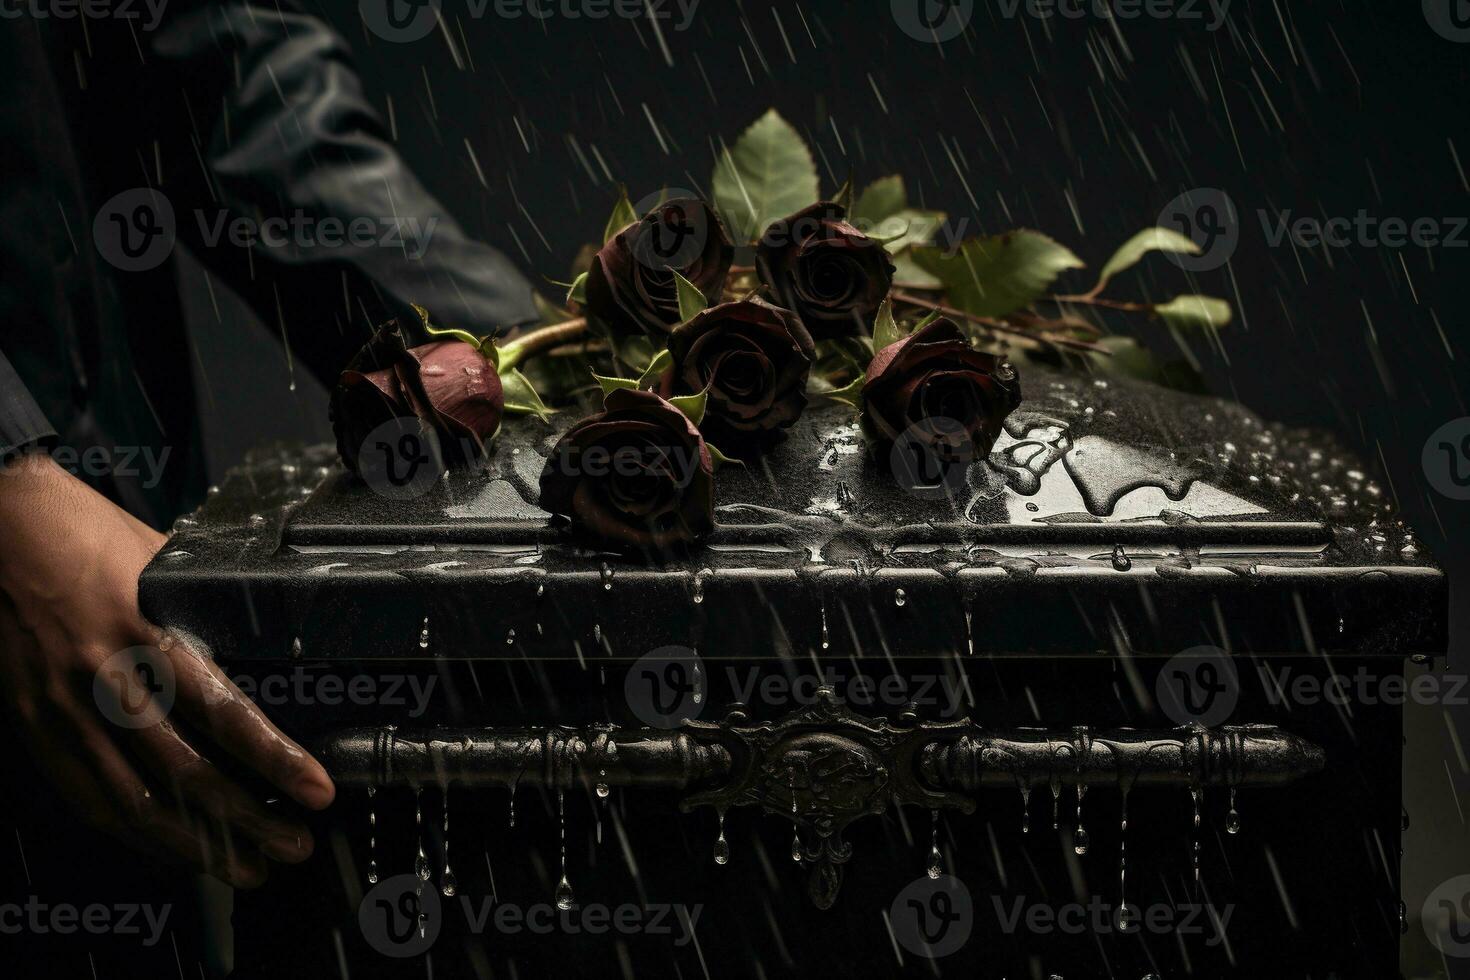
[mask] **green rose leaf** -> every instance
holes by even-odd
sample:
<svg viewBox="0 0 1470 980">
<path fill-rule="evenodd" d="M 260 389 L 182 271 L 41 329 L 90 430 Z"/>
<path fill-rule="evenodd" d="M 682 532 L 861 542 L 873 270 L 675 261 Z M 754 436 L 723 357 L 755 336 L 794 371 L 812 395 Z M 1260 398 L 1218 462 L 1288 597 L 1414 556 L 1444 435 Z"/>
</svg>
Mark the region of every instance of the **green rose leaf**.
<svg viewBox="0 0 1470 980">
<path fill-rule="evenodd" d="M 594 371 L 592 375 L 602 389 L 604 398 L 619 389 L 639 389 L 639 382 L 633 379 L 597 375 Z"/>
<path fill-rule="evenodd" d="M 631 203 L 625 186 L 619 185 L 620 196 L 606 225 L 603 238 L 604 245 L 626 226 L 639 220 L 639 216 L 635 212 Z"/>
<path fill-rule="evenodd" d="M 575 303 L 586 306 L 586 285 L 588 274 L 584 272 L 578 275 L 568 287 L 566 298 L 568 304 Z"/>
<path fill-rule="evenodd" d="M 1149 252 L 1156 251 L 1195 255 L 1201 254 L 1201 248 L 1189 238 L 1179 233 L 1163 227 L 1154 227 L 1138 233 L 1117 250 L 1104 267 L 1092 294 L 1098 296 L 1115 275 L 1134 266 Z"/>
<path fill-rule="evenodd" d="M 911 246 L 928 244 L 932 239 L 947 217 L 945 212 L 904 209 L 876 223 L 863 229 L 868 236 L 883 242 L 891 255 L 896 255 Z"/>
<path fill-rule="evenodd" d="M 672 364 L 673 360 L 670 351 L 666 348 L 661 350 L 653 357 L 636 382 L 636 386 L 640 388 L 652 385 Z"/>
<path fill-rule="evenodd" d="M 965 240 L 956 254 L 947 254 L 937 246 L 914 247 L 911 252 L 917 265 L 941 281 L 953 305 L 976 315 L 996 317 L 1008 314 L 1027 306 L 1042 296 L 1062 271 L 1084 267 L 1084 263 L 1067 248 L 1044 234 L 1024 228 L 1000 235 Z"/>
<path fill-rule="evenodd" d="M 1205 327 L 1217 329 L 1228 324 L 1233 316 L 1232 306 L 1226 301 L 1213 297 L 1195 295 L 1182 295 L 1165 304 L 1154 306 L 1154 313 L 1161 317 L 1172 327 L 1191 329 Z"/>
<path fill-rule="evenodd" d="M 673 397 L 667 400 L 685 414 L 696 427 L 701 423 L 705 413 L 708 393 L 707 388 L 698 393 L 691 395 Z"/>
<path fill-rule="evenodd" d="M 891 298 L 885 298 L 877 311 L 872 337 L 875 351 L 879 351 L 906 338 L 908 334 L 899 326 L 894 317 L 892 311 Z"/>
<path fill-rule="evenodd" d="M 836 387 L 823 379 L 813 376 L 808 384 L 808 393 L 813 396 L 829 398 L 846 404 L 856 409 L 861 409 L 861 393 L 866 379 L 864 374 L 859 374 L 854 380 L 847 385 L 840 388 Z"/>
<path fill-rule="evenodd" d="M 547 407 L 528 378 L 518 370 L 513 370 L 500 376 L 505 398 L 504 408 L 507 413 L 520 414 L 533 414 L 543 419 L 554 410 Z"/>
<path fill-rule="evenodd" d="M 881 178 L 868 185 L 850 210 L 849 220 L 860 227 L 875 225 L 907 208 L 907 195 L 902 176 L 896 174 Z"/>
<path fill-rule="evenodd" d="M 686 322 L 707 308 L 708 304 L 706 298 L 701 290 L 683 276 L 676 270 L 670 269 L 676 281 L 679 312 L 681 322 Z"/>
<path fill-rule="evenodd" d="M 712 188 L 715 204 L 736 236 L 745 241 L 755 241 L 770 224 L 816 202 L 820 196 L 815 162 L 799 133 L 772 108 L 743 133 L 732 148 L 728 148 L 717 162 L 712 179 Z"/>
<path fill-rule="evenodd" d="M 724 454 L 713 444 L 706 442 L 706 448 L 710 454 L 713 461 L 717 466 L 730 465 L 734 465 L 744 467 L 745 463 L 741 460 L 729 458 Z"/>
<path fill-rule="evenodd" d="M 938 277 L 919 267 L 913 258 L 911 250 L 891 256 L 895 267 L 894 284 L 898 288 L 942 289 L 944 284 Z"/>
</svg>

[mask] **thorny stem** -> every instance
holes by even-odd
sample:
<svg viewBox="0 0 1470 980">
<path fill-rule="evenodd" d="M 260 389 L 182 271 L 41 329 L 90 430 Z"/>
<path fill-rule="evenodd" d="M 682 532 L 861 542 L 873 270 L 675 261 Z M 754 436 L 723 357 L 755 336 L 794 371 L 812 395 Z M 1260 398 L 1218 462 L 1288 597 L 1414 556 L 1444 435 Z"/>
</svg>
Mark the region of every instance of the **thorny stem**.
<svg viewBox="0 0 1470 980">
<path fill-rule="evenodd" d="M 1048 301 L 1059 304 L 1065 304 L 1088 305 L 1127 312 L 1135 312 L 1152 313 L 1155 308 L 1153 304 L 1130 302 L 1106 299 L 1090 294 L 1053 296 L 1044 298 Z"/>
<path fill-rule="evenodd" d="M 1106 349 L 1091 342 L 1032 331 L 994 318 L 981 316 L 950 306 L 900 291 L 895 290 L 891 295 L 895 301 L 970 321 L 992 330 L 1044 340 L 1055 345 L 1096 352 L 1107 353 Z"/>
</svg>

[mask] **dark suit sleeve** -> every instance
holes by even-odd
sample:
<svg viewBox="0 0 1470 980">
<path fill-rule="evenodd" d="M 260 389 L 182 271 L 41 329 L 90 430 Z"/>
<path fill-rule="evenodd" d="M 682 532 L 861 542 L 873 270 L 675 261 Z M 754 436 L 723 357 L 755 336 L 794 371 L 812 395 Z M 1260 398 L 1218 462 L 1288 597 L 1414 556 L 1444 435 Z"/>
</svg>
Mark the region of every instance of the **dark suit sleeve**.
<svg viewBox="0 0 1470 980">
<path fill-rule="evenodd" d="M 171 182 L 179 237 L 253 305 L 265 323 L 284 333 L 297 356 L 323 378 L 332 378 L 374 325 L 389 316 L 413 316 L 410 303 L 427 307 L 436 322 L 482 335 L 535 320 L 531 284 L 500 251 L 470 237 L 406 166 L 364 93 L 345 41 L 319 19 L 275 2 L 190 3 L 178 0 L 149 40 L 149 86 L 187 102 L 178 127 L 193 145 L 186 151 L 203 165 Z M 282 233 L 244 248 L 230 240 L 229 222 L 241 215 Z"/>
<path fill-rule="evenodd" d="M 0 351 L 0 463 L 10 459 L 15 453 L 34 445 L 42 444 L 55 440 L 56 432 L 4 355 Z"/>
</svg>

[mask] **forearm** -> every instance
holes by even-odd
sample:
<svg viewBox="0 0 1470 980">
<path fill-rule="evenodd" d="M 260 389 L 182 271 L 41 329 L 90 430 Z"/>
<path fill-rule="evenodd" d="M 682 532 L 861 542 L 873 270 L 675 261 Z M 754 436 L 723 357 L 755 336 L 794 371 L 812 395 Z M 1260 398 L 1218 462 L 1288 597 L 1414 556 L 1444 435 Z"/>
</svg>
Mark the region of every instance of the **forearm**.
<svg viewBox="0 0 1470 980">
<path fill-rule="evenodd" d="M 177 79 L 215 78 L 221 97 L 190 101 L 203 135 L 200 150 L 221 213 L 246 217 L 255 230 L 265 230 L 262 219 L 274 219 L 269 242 L 261 235 L 247 249 L 219 234 L 220 224 L 180 216 L 179 232 L 209 266 L 249 299 L 268 325 L 282 325 L 297 352 L 320 372 L 334 373 L 380 317 L 410 315 L 410 303 L 425 306 L 437 320 L 480 335 L 535 319 L 529 282 L 501 252 L 471 238 L 408 168 L 364 93 L 344 41 L 319 20 L 287 8 L 236 2 L 187 7 L 169 16 L 152 45 L 162 67 Z"/>
</svg>

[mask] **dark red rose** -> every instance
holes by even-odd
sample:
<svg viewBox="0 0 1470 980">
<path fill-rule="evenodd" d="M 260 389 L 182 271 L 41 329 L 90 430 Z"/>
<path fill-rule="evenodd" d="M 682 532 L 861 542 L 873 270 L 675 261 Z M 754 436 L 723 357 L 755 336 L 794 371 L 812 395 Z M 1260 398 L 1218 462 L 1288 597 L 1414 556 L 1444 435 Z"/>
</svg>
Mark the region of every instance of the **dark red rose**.
<svg viewBox="0 0 1470 980">
<path fill-rule="evenodd" d="M 699 428 L 718 446 L 747 447 L 796 422 L 807 405 L 806 387 L 815 352 L 813 341 L 794 314 L 754 298 L 708 308 L 674 330 L 668 342 L 673 364 L 659 384 L 665 396 L 689 395 L 708 389 L 706 412 Z"/>
<path fill-rule="evenodd" d="M 502 383 L 493 365 L 474 346 L 459 340 L 444 340 L 409 348 L 396 321 L 381 327 L 341 374 L 331 397 L 330 412 L 340 456 L 349 469 L 360 474 L 359 456 L 373 431 L 394 420 L 414 423 L 415 429 L 434 432 L 445 465 L 462 466 L 483 455 L 501 425 L 504 406 Z"/>
<path fill-rule="evenodd" d="M 662 338 L 680 321 L 676 283 L 671 270 L 675 270 L 702 291 L 708 303 L 719 302 L 734 254 L 733 246 L 718 217 L 704 202 L 694 199 L 675 199 L 660 205 L 637 222 L 629 225 L 607 242 L 593 259 L 586 282 L 587 310 L 590 320 L 615 336 L 647 334 Z"/>
<path fill-rule="evenodd" d="M 894 268 L 884 247 L 845 221 L 846 210 L 837 204 L 822 201 L 769 226 L 757 249 L 756 265 L 761 280 L 773 291 L 780 305 L 795 311 L 810 334 L 819 340 L 871 332 L 876 314 L 892 283 Z"/>
<path fill-rule="evenodd" d="M 961 462 L 986 458 L 1001 433 L 1003 420 L 1021 403 L 1021 392 L 1015 369 L 992 354 L 974 350 L 960 327 L 947 319 L 938 319 L 908 337 L 878 351 L 868 369 L 862 392 L 862 424 L 867 437 L 881 449 L 891 446 L 900 436 L 921 446 L 939 463 Z"/>
<path fill-rule="evenodd" d="M 540 479 L 540 507 L 570 520 L 574 532 L 594 543 L 627 551 L 664 552 L 689 544 L 713 530 L 713 460 L 699 431 L 680 410 L 654 392 L 620 388 L 607 395 L 604 411 L 581 421 L 564 434 L 553 449 Z"/>
</svg>

